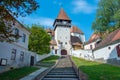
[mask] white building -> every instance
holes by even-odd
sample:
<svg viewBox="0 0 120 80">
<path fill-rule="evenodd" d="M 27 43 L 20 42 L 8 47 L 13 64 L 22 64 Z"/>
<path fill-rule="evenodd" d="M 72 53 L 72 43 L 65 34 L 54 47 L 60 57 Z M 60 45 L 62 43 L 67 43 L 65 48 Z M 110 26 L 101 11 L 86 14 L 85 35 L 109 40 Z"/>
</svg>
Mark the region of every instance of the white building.
<svg viewBox="0 0 120 80">
<path fill-rule="evenodd" d="M 119 64 L 120 66 L 120 29 L 118 29 L 108 35 L 105 39 L 101 40 L 103 41 L 101 42 L 97 45 L 96 46 L 96 47 L 93 51 L 95 60 L 107 63 L 115 64 Z"/>
<path fill-rule="evenodd" d="M 35 59 L 36 54 L 29 51 L 28 50 L 28 43 L 30 32 L 26 29 L 28 28 L 26 28 L 20 23 L 16 20 L 15 21 L 13 26 L 12 24 L 12 28 L 14 28 L 14 29 L 13 33 L 15 34 L 19 34 L 21 37 L 17 40 L 19 41 L 11 43 L 5 42 L 0 42 L 0 72 L 7 70 L 9 70 L 11 68 L 15 68 L 19 67 L 26 66 L 34 65 Z"/>
<path fill-rule="evenodd" d="M 54 30 L 51 30 L 51 33 L 50 30 L 48 30 L 46 31 L 50 34 L 54 33 L 54 37 L 52 39 L 50 43 L 51 43 L 52 54 L 61 55 L 66 55 L 70 54 L 70 51 L 73 47 L 74 45 L 74 49 L 76 45 L 77 47 L 80 46 L 80 48 L 85 41 L 85 38 L 84 33 L 76 27 L 73 26 L 72 28 L 71 22 L 72 22 L 69 17 L 68 17 L 62 7 L 57 17 L 54 22 L 53 27 L 54 25 Z M 77 28 L 77 30 L 75 29 Z M 73 36 L 75 37 L 72 37 Z M 74 40 L 76 41 L 73 41 Z M 75 43 L 72 43 L 73 42 Z"/>
<path fill-rule="evenodd" d="M 94 33 L 93 35 L 92 33 L 92 35 L 89 40 L 89 41 L 85 43 L 84 48 L 86 50 L 91 50 L 95 49 L 97 44 L 100 43 L 101 39 L 100 35 Z"/>
<path fill-rule="evenodd" d="M 78 37 L 83 44 L 85 43 L 85 35 L 84 34 L 78 27 L 74 26 L 71 28 L 71 36 L 75 36 Z"/>
</svg>

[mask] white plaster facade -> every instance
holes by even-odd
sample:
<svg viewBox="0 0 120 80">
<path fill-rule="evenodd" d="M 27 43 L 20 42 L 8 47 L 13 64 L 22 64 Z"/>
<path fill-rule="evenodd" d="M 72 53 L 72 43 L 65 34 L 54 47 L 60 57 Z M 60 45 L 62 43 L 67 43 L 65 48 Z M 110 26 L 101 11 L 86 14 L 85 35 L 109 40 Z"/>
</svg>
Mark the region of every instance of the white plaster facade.
<svg viewBox="0 0 120 80">
<path fill-rule="evenodd" d="M 84 45 L 84 49 L 87 50 L 94 49 L 96 44 L 96 42 L 92 42 Z"/>
<path fill-rule="evenodd" d="M 103 59 L 104 60 L 116 58 L 118 60 L 120 60 L 120 56 L 119 58 L 117 54 L 116 47 L 119 43 L 120 44 L 120 42 L 118 43 L 106 46 L 106 47 L 101 48 L 94 51 L 94 55 L 95 59 Z"/>
<path fill-rule="evenodd" d="M 21 37 L 19 38 L 17 42 L 10 43 L 6 42 L 0 42 L 0 72 L 8 70 L 12 67 L 14 68 L 26 66 L 30 66 L 31 64 L 31 56 L 35 57 L 34 58 L 33 62 L 33 66 L 35 62 L 35 58 L 36 54 L 32 52 L 28 51 L 28 45 L 29 35 L 30 33 L 23 25 L 16 21 L 15 24 L 14 26 L 13 24 L 13 28 L 15 28 L 13 31 L 13 33 L 15 33 L 15 29 L 17 29 L 19 34 Z M 3 67 L 2 61 L 4 60 L 8 61 L 7 62 Z"/>
<path fill-rule="evenodd" d="M 72 50 L 71 54 L 72 53 L 71 55 L 76 57 L 81 58 L 88 60 L 94 60 L 94 56 L 93 55 L 92 50 Z"/>
<path fill-rule="evenodd" d="M 55 39 L 57 43 L 58 46 L 60 47 L 61 46 L 67 50 L 71 49 L 70 48 L 70 27 L 66 27 L 58 26 L 57 27 L 55 31 Z M 58 42 L 62 42 L 62 46 L 60 43 Z"/>
<path fill-rule="evenodd" d="M 74 36 L 78 37 L 82 42 L 83 44 L 85 41 L 85 35 L 84 34 L 76 33 L 71 32 L 71 35 Z"/>
</svg>

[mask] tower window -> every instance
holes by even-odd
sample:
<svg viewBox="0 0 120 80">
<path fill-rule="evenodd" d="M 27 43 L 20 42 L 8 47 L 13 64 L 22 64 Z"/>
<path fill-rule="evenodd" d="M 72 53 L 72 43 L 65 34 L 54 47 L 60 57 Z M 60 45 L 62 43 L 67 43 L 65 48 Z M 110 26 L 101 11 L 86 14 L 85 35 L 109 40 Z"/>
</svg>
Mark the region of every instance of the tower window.
<svg viewBox="0 0 120 80">
<path fill-rule="evenodd" d="M 66 24 L 68 22 L 64 21 L 63 20 L 63 24 Z"/>
<path fill-rule="evenodd" d="M 67 44 L 67 42 L 64 43 Z"/>
</svg>

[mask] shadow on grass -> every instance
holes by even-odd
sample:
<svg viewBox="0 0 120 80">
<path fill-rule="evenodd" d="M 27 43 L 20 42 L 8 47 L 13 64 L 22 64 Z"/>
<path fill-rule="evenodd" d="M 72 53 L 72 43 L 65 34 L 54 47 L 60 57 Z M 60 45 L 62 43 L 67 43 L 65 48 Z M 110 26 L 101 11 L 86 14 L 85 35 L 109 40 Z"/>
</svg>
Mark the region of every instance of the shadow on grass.
<svg viewBox="0 0 120 80">
<path fill-rule="evenodd" d="M 35 67 L 25 67 L 21 68 L 15 69 L 1 73 L 0 74 L 0 80 L 18 80 L 23 77 L 39 69 Z"/>
<path fill-rule="evenodd" d="M 44 59 L 38 62 L 37 65 L 44 67 L 49 67 L 53 66 L 56 62 L 57 59 L 58 61 L 59 56 L 51 56 L 49 57 Z"/>
</svg>

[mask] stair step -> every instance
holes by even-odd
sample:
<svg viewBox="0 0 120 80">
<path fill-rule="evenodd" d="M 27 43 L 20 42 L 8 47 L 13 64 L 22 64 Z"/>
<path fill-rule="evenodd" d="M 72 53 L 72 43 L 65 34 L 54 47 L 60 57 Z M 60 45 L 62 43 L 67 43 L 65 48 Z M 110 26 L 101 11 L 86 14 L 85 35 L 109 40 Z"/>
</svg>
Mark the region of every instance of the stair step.
<svg viewBox="0 0 120 80">
<path fill-rule="evenodd" d="M 79 80 L 76 78 L 43 78 L 45 79 L 41 79 L 44 80 Z"/>
<path fill-rule="evenodd" d="M 63 57 L 58 61 L 60 62 L 56 65 L 58 66 L 56 66 L 49 72 L 48 72 L 47 76 L 46 74 L 42 80 L 78 80 L 77 74 L 76 74 L 74 70 L 71 62 L 69 58 L 66 56 L 67 57 Z"/>
<path fill-rule="evenodd" d="M 67 75 L 76 75 L 76 73 L 48 73 L 48 75 L 62 75 L 60 74 Z"/>
<path fill-rule="evenodd" d="M 74 75 L 46 75 L 47 78 L 76 78 L 78 76 Z"/>
<path fill-rule="evenodd" d="M 53 73 L 76 73 L 73 71 L 50 71 Z"/>
</svg>

